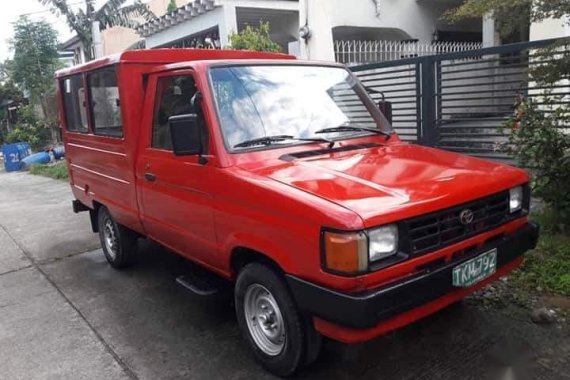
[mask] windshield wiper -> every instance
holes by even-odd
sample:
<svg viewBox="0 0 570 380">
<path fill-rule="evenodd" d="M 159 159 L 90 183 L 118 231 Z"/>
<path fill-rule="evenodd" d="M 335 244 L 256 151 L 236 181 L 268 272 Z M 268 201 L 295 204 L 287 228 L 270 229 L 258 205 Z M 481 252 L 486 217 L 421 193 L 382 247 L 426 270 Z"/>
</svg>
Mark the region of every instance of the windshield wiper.
<svg viewBox="0 0 570 380">
<path fill-rule="evenodd" d="M 384 135 L 390 138 L 392 134 L 390 132 L 386 132 L 380 129 L 376 128 L 363 127 L 357 126 L 345 125 L 341 125 L 336 127 L 325 128 L 314 132 L 315 134 L 330 133 L 337 132 L 360 131 L 364 131 Z"/>
<path fill-rule="evenodd" d="M 333 147 L 335 142 L 325 138 L 315 137 L 317 138 L 304 138 L 296 137 L 289 135 L 276 135 L 274 136 L 267 136 L 244 141 L 235 145 L 234 144 L 234 148 L 238 148 L 259 145 L 270 145 L 275 142 L 279 142 L 289 140 L 303 141 L 314 142 L 325 142 L 329 144 L 329 148 Z"/>
</svg>

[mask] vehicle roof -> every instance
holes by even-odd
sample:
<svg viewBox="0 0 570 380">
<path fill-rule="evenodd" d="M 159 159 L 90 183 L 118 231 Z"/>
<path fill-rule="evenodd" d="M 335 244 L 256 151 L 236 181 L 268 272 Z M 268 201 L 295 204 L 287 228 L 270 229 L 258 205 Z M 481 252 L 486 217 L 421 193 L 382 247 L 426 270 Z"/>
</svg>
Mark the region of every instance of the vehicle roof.
<svg viewBox="0 0 570 380">
<path fill-rule="evenodd" d="M 141 63 L 161 65 L 181 62 L 211 60 L 236 60 L 251 59 L 272 60 L 276 59 L 285 60 L 295 59 L 296 57 L 286 54 L 239 50 L 188 49 L 145 49 L 143 50 L 137 50 L 127 51 L 88 62 L 83 64 L 60 70 L 56 72 L 56 77 L 60 77 L 92 70 L 119 63 Z"/>
<path fill-rule="evenodd" d="M 246 65 L 300 65 L 321 66 L 346 67 L 342 64 L 325 61 L 315 61 L 299 60 L 288 58 L 290 59 L 238 59 L 216 60 L 206 60 L 190 61 L 171 63 L 157 66 L 149 72 L 153 73 L 165 71 L 177 70 L 200 66 L 210 67 L 221 66 Z"/>
</svg>

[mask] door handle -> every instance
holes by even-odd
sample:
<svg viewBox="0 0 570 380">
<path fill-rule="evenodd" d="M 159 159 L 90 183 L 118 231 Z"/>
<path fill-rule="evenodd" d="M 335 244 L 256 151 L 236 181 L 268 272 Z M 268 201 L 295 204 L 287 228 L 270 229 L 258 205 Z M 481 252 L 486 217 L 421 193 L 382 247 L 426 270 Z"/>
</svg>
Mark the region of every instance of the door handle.
<svg viewBox="0 0 570 380">
<path fill-rule="evenodd" d="M 147 172 L 147 173 L 144 174 L 145 179 L 150 182 L 155 182 L 156 180 L 156 176 L 152 173 Z"/>
</svg>

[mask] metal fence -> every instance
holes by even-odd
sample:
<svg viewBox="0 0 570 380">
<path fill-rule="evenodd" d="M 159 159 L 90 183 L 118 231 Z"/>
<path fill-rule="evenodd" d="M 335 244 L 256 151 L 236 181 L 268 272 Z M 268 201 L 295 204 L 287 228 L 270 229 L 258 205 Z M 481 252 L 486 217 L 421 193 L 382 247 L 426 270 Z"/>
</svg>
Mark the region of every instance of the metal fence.
<svg viewBox="0 0 570 380">
<path fill-rule="evenodd" d="M 418 57 L 478 49 L 482 48 L 482 44 L 475 42 L 444 42 L 412 41 L 386 41 L 380 40 L 374 41 L 352 40 L 336 40 L 334 43 L 335 57 L 337 62 L 343 63 L 350 65 L 398 60 L 406 58 Z"/>
<path fill-rule="evenodd" d="M 545 90 L 558 98 L 557 104 L 570 104 L 570 85 L 567 80 L 551 86 L 539 86 L 529 78 L 529 69 L 558 59 L 561 54 L 568 53 L 568 45 L 563 45 L 556 50 L 542 49 L 562 40 L 543 40 L 474 50 L 360 65 L 351 68 L 367 88 L 373 89 L 372 96 L 377 100 L 386 99 L 393 104 L 393 126 L 403 139 L 486 158 L 502 160 L 509 160 L 508 156 L 501 151 L 500 146 L 509 138 L 501 127 L 514 113 L 515 102 L 521 96 L 532 98 L 536 105 L 544 104 Z"/>
</svg>

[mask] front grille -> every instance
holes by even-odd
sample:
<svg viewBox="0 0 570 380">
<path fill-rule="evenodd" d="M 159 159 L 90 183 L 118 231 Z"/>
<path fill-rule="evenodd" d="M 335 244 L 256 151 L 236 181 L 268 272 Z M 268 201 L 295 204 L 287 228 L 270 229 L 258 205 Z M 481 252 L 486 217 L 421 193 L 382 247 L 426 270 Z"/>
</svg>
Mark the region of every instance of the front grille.
<svg viewBox="0 0 570 380">
<path fill-rule="evenodd" d="M 447 209 L 407 220 L 403 222 L 403 231 L 407 236 L 406 242 L 408 246 L 403 248 L 413 257 L 439 249 L 496 227 L 517 216 L 509 213 L 509 192 L 506 191 Z M 460 214 L 465 210 L 470 210 L 473 214 L 472 222 L 467 224 L 461 223 Z"/>
</svg>

